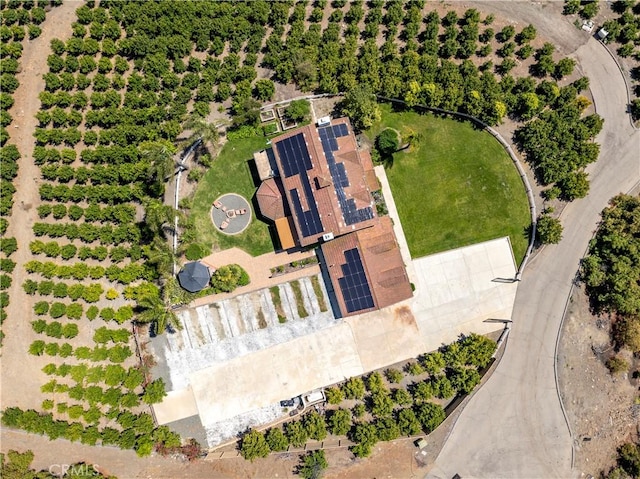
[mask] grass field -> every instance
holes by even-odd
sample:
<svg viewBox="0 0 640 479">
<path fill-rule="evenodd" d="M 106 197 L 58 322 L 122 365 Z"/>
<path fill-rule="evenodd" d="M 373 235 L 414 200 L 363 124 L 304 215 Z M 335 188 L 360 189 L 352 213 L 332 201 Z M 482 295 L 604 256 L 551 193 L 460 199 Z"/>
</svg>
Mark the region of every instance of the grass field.
<svg viewBox="0 0 640 479">
<path fill-rule="evenodd" d="M 267 145 L 264 137 L 254 137 L 246 139 L 228 141 L 200 182 L 194 197 L 191 213 L 194 218 L 198 236 L 198 241 L 208 245 L 216 245 L 221 249 L 238 247 L 255 256 L 273 251 L 273 245 L 267 224 L 256 217 L 255 207 L 252 201 L 257 187 L 254 183 L 249 165 L 252 160 L 253 153 L 262 149 Z M 211 220 L 210 211 L 213 201 L 222 194 L 231 192 L 238 193 L 246 198 L 252 205 L 252 221 L 248 228 L 242 233 L 234 236 L 225 235 L 217 231 Z"/>
<path fill-rule="evenodd" d="M 508 235 L 511 240 L 517 264 L 522 261 L 528 244 L 527 234 L 530 221 L 528 202 L 522 182 L 510 158 L 499 143 L 489 134 L 475 128 L 470 123 L 413 112 L 393 112 L 389 105 L 382 105 L 382 120 L 368 131 L 367 135 L 372 141 L 381 130 L 388 127 L 394 128 L 404 135 L 411 128 L 419 138 L 417 147 L 395 153 L 386 171 L 412 257 L 419 257 Z"/>
</svg>

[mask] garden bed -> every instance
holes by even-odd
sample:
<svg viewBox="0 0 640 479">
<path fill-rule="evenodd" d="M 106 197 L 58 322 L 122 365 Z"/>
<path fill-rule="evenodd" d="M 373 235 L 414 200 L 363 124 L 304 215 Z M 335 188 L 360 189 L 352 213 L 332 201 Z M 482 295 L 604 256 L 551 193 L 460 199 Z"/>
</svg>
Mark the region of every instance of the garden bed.
<svg viewBox="0 0 640 479">
<path fill-rule="evenodd" d="M 318 260 L 317 256 L 311 256 L 311 257 L 296 261 L 294 261 L 272 268 L 271 269 L 271 277 L 275 277 L 280 276 L 294 272 L 305 268 L 311 266 L 318 264 Z"/>
</svg>

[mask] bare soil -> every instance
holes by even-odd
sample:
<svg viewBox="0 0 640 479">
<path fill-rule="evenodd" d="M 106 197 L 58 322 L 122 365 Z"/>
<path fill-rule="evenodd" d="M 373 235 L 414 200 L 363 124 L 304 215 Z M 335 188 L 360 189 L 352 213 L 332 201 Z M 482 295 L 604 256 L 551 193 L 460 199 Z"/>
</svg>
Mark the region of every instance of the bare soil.
<svg viewBox="0 0 640 479">
<path fill-rule="evenodd" d="M 23 266 L 26 261 L 32 259 L 28 244 L 35 239 L 32 228 L 38 217 L 36 209 L 40 201 L 39 192 L 39 169 L 32 160 L 34 145 L 33 133 L 37 124 L 35 116 L 40 108 L 38 93 L 44 90 L 43 74 L 48 72 L 47 57 L 50 51 L 50 41 L 54 38 L 65 40 L 71 36 L 71 24 L 75 19 L 75 10 L 80 4 L 76 2 L 66 2 L 47 13 L 41 36 L 33 40 L 25 41 L 24 52 L 20 62 L 22 69 L 17 75 L 20 85 L 14 94 L 15 102 L 10 112 L 14 119 L 10 127 L 10 142 L 17 146 L 21 154 L 18 164 L 18 174 L 14 181 L 16 191 L 7 236 L 17 238 L 18 249 L 11 259 L 17 263 L 12 275 L 12 284 L 9 290 L 10 303 L 7 309 L 7 318 L 2 327 L 6 335 L 3 341 L 1 371 L 2 375 L 1 408 L 18 405 L 24 408 L 40 408 L 41 401 L 40 386 L 46 382 L 46 377 L 40 369 L 51 360 L 47 357 L 36 357 L 28 354 L 29 343 L 37 338 L 30 325 L 34 297 L 27 295 L 21 287 L 27 276 Z"/>
<path fill-rule="evenodd" d="M 574 440 L 575 466 L 578 471 L 597 477 L 602 470 L 608 471 L 615 463 L 616 449 L 622 443 L 638 439 L 640 412 L 640 405 L 633 403 L 639 396 L 638 379 L 633 379 L 631 373 L 640 366 L 628 350 L 618 353 L 631 364 L 630 372 L 611 376 L 604 363 L 614 353 L 609 341 L 611 318 L 604 316 L 595 316 L 590 312 L 588 300 L 582 288 L 578 287 L 573 291 L 562 328 L 557 359 L 559 386 Z"/>
</svg>

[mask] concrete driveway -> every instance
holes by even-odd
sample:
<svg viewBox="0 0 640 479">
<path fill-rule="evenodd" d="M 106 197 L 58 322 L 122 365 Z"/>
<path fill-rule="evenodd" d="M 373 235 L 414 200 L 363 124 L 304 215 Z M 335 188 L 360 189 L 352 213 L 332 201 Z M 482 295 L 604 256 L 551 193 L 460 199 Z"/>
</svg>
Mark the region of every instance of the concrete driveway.
<svg viewBox="0 0 640 479">
<path fill-rule="evenodd" d="M 625 113 L 626 87 L 617 66 L 604 47 L 592 38 L 584 37 L 584 43 L 572 54 L 582 65 L 582 69 L 589 78 L 597 112 L 605 118 L 604 128 L 598 139 L 602 147 L 599 161 L 590 167 L 591 191 L 588 197 L 570 204 L 563 212 L 564 237 L 559 245 L 546 247 L 530 264 L 518 289 L 514 311 L 512 332 L 503 358 L 496 371 L 486 384 L 472 399 L 459 418 L 427 478 L 450 478 L 457 473 L 462 477 L 513 478 L 559 478 L 578 477 L 581 473 L 572 469 L 572 438 L 563 414 L 555 383 L 555 346 L 565 306 L 580 260 L 597 225 L 599 214 L 613 195 L 630 190 L 640 178 L 640 133 L 632 128 Z M 526 4 L 519 20 L 528 23 L 527 14 L 534 4 Z M 560 34 L 567 22 L 559 17 L 556 35 Z M 484 3 L 485 11 L 491 11 L 492 3 Z M 567 29 L 567 38 L 573 39 L 574 33 Z M 511 7 L 509 11 L 515 16 L 519 9 Z"/>
</svg>

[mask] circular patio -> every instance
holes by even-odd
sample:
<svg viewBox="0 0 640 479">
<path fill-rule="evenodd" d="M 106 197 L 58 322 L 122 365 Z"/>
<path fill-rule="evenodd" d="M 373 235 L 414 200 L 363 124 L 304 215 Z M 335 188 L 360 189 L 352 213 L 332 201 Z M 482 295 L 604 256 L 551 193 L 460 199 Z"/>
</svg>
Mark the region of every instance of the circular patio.
<svg viewBox="0 0 640 479">
<path fill-rule="evenodd" d="M 234 193 L 229 193 L 221 196 L 214 201 L 211 210 L 211 218 L 216 228 L 222 233 L 230 235 L 238 234 L 244 231 L 249 225 L 251 221 L 251 208 L 249 202 L 243 197 Z"/>
</svg>

